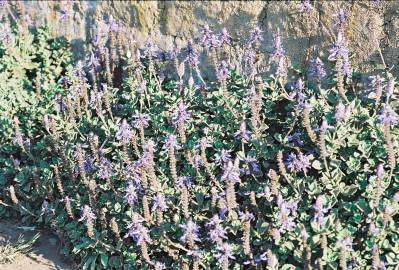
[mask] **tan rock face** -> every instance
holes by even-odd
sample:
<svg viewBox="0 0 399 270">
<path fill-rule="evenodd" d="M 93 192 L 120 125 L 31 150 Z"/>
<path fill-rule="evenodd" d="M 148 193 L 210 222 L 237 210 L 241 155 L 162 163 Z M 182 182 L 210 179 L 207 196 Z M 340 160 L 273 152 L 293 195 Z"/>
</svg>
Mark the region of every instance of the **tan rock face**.
<svg viewBox="0 0 399 270">
<path fill-rule="evenodd" d="M 319 56 L 325 59 L 336 33 L 333 27 L 334 15 L 340 8 L 345 8 L 349 13 L 349 25 L 345 34 L 350 44 L 353 65 L 363 71 L 369 71 L 372 65 L 382 63 L 379 51 L 380 47 L 387 66 L 395 65 L 399 59 L 398 45 L 399 41 L 399 1 L 321 1 L 313 2 L 315 9 L 307 14 L 303 14 L 298 11 L 299 2 L 291 1 L 272 1 L 268 2 L 254 1 L 249 2 L 237 1 L 222 2 L 214 1 L 130 1 L 77 1 L 73 6 L 73 42 L 82 56 L 83 49 L 93 35 L 93 28 L 97 20 L 107 20 L 110 14 L 123 26 L 122 34 L 127 41 L 132 35 L 138 45 L 143 45 L 149 34 L 160 49 L 170 49 L 175 44 L 179 47 L 185 46 L 187 40 L 192 38 L 196 41 L 200 36 L 200 30 L 207 22 L 214 31 L 219 32 L 224 26 L 229 31 L 235 40 L 244 43 L 251 29 L 257 25 L 264 31 L 264 41 L 261 48 L 266 56 L 271 50 L 273 36 L 279 32 L 282 37 L 283 44 L 292 63 L 303 67 L 308 59 Z M 65 31 L 66 27 L 59 19 L 60 15 L 59 9 L 61 4 L 57 2 L 43 1 L 35 2 L 29 1 L 24 3 L 25 9 L 34 21 L 40 24 L 48 21 L 57 32 Z"/>
</svg>

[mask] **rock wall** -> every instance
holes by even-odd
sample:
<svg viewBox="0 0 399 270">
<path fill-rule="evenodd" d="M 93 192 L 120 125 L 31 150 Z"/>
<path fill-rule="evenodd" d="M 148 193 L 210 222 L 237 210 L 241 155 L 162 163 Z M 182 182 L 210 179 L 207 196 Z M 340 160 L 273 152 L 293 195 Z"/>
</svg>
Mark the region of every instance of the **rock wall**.
<svg viewBox="0 0 399 270">
<path fill-rule="evenodd" d="M 279 32 L 287 52 L 293 63 L 300 65 L 304 63 L 307 52 L 311 57 L 320 56 L 325 58 L 335 34 L 333 27 L 334 14 L 341 8 L 345 8 L 349 13 L 349 25 L 345 34 L 350 44 L 353 65 L 365 72 L 369 71 L 373 65 L 382 63 L 379 51 L 380 50 L 388 66 L 395 66 L 394 70 L 399 71 L 397 65 L 399 58 L 399 1 L 319 1 L 311 2 L 316 9 L 305 15 L 297 11 L 299 2 L 291 1 L 219 1 L 86 1 L 76 1 L 73 5 L 72 17 L 73 21 L 73 43 L 78 53 L 83 51 L 85 46 L 93 35 L 92 30 L 96 20 L 106 20 L 111 14 L 124 27 L 122 34 L 126 39 L 133 34 L 137 43 L 141 46 L 150 34 L 157 46 L 163 49 L 170 49 L 173 45 L 184 46 L 189 38 L 197 39 L 200 35 L 199 31 L 206 23 L 217 32 L 224 27 L 229 31 L 235 40 L 245 41 L 251 28 L 258 25 L 264 32 L 264 41 L 261 49 L 268 53 L 271 49 L 273 35 Z M 60 3 L 55 1 L 24 1 L 25 9 L 34 22 L 41 23 L 48 22 L 58 31 L 63 31 L 67 28 L 60 20 Z"/>
</svg>

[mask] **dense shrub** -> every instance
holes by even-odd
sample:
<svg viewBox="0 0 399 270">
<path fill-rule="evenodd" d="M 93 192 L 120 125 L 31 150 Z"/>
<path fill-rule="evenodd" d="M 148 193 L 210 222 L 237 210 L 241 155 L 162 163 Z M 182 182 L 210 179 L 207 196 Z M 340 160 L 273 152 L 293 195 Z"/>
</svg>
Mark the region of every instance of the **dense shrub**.
<svg viewBox="0 0 399 270">
<path fill-rule="evenodd" d="M 149 39 L 144 48 L 139 50 L 117 42 L 118 24 L 110 18 L 105 28 L 100 28 L 94 44 L 97 48 L 83 61 L 78 61 L 73 69 L 67 67 L 68 57 L 52 72 L 50 56 L 35 59 L 42 69 L 31 68 L 9 58 L 19 54 L 12 51 L 17 46 L 3 46 L 1 63 L 10 63 L 0 74 L 7 81 L 2 86 L 2 98 L 6 99 L 15 87 L 22 97 L 12 104 L 6 100 L 0 104 L 7 107 L 2 126 L 5 134 L 9 134 L 9 124 L 14 120 L 14 141 L 7 135 L 2 142 L 1 161 L 5 166 L 1 184 L 8 189 L 2 196 L 1 213 L 8 214 L 11 207 L 31 221 L 49 225 L 58 232 L 65 242 L 64 252 L 78 257 L 83 269 L 165 269 L 215 269 L 337 269 L 395 269 L 399 260 L 398 221 L 399 181 L 397 161 L 398 135 L 398 117 L 392 104 L 396 101 L 395 80 L 387 69 L 372 76 L 368 89 L 361 89 L 353 82 L 357 75 L 350 67 L 350 57 L 341 26 L 337 25 L 337 38 L 329 54 L 333 69 L 326 72 L 322 61 L 316 57 L 307 70 L 290 69 L 280 36 L 276 36 L 270 59 L 270 72 L 259 73 L 259 44 L 263 41 L 260 29 L 253 29 L 246 44 L 242 69 L 230 67 L 228 50 L 231 40 L 226 30 L 217 36 L 205 26 L 202 42 L 214 65 L 216 82 L 204 82 L 200 74 L 198 55 L 190 42 L 186 48 L 160 53 Z M 37 46 L 52 56 L 65 49 L 62 39 L 48 39 L 44 30 L 37 33 Z M 159 72 L 160 60 L 166 58 L 175 64 L 177 76 L 165 76 L 165 72 Z M 38 98 L 34 93 L 32 80 L 38 73 L 47 87 Z M 23 32 L 16 36 L 17 41 L 31 35 Z M 21 75 L 9 75 L 10 70 L 22 70 Z M 54 84 L 64 69 L 68 71 Z"/>
</svg>

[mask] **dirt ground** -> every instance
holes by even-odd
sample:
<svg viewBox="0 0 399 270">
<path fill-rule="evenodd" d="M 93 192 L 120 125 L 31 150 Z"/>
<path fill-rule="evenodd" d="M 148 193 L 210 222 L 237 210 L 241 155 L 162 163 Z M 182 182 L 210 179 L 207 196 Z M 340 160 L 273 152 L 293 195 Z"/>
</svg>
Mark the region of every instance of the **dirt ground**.
<svg viewBox="0 0 399 270">
<path fill-rule="evenodd" d="M 14 222 L 6 221 L 0 221 L 0 269 L 4 270 L 73 270 L 78 269 L 71 261 L 59 254 L 60 248 L 60 243 L 56 236 L 48 232 L 37 230 L 31 230 Z M 41 233 L 39 237 L 33 245 L 31 250 L 26 252 L 25 251 L 19 252 L 17 251 L 17 247 L 21 247 L 21 242 L 25 243 L 33 238 L 37 233 Z"/>
</svg>

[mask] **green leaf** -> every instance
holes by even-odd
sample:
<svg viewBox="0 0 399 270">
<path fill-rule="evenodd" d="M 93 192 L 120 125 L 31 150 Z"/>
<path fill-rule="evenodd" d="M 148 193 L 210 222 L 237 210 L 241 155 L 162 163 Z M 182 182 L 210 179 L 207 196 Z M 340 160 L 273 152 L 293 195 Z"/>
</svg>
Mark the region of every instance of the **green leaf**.
<svg viewBox="0 0 399 270">
<path fill-rule="evenodd" d="M 108 265 L 108 255 L 106 254 L 101 254 L 101 255 L 100 257 L 102 266 L 106 269 Z"/>
</svg>

